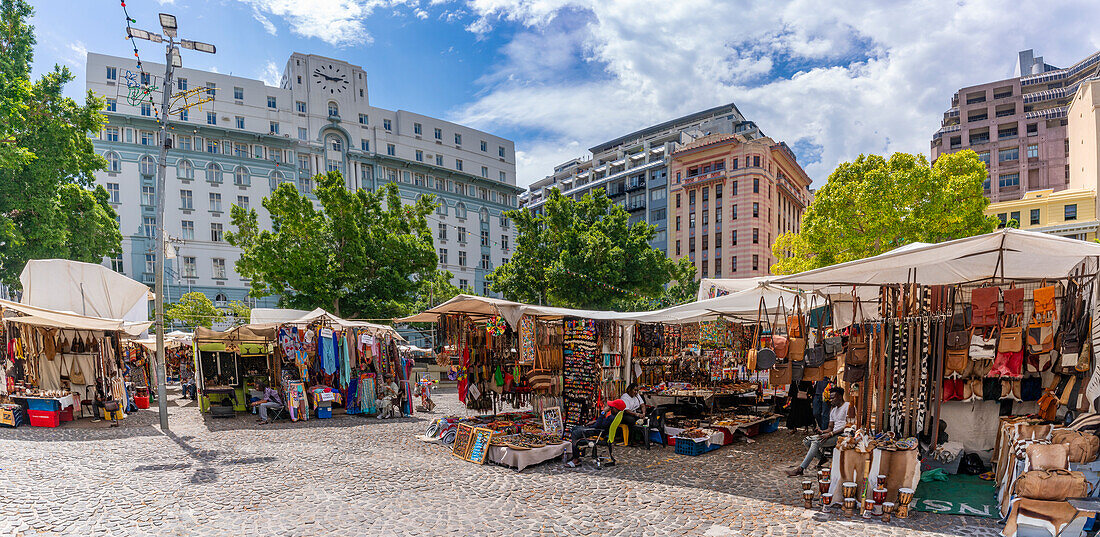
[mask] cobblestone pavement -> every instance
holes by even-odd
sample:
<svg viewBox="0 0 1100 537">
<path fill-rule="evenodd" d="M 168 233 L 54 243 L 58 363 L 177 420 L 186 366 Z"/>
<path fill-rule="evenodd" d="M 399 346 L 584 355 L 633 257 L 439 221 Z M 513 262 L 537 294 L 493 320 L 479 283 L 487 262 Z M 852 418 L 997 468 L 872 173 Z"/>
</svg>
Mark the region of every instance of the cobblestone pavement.
<svg viewBox="0 0 1100 537">
<path fill-rule="evenodd" d="M 993 536 L 999 526 L 987 519 L 917 513 L 909 520 L 889 525 L 801 508 L 798 480 L 784 478 L 781 471 L 803 454 L 799 436 L 782 431 L 696 457 L 677 456 L 668 449 L 619 448 L 617 467 L 569 469 L 556 460 L 518 473 L 500 466 L 479 466 L 453 458 L 444 447 L 417 440 L 431 418 L 461 411 L 454 392 L 437 395 L 437 412 L 413 418 L 383 421 L 356 416 L 259 426 L 248 416 L 219 421 L 201 416 L 194 405 L 171 396 L 171 434 L 160 433 L 155 410 L 141 411 L 114 429 L 86 420 L 51 429 L 25 427 L 0 430 L 0 536 L 59 535 L 454 535 L 749 536 L 948 535 Z"/>
</svg>

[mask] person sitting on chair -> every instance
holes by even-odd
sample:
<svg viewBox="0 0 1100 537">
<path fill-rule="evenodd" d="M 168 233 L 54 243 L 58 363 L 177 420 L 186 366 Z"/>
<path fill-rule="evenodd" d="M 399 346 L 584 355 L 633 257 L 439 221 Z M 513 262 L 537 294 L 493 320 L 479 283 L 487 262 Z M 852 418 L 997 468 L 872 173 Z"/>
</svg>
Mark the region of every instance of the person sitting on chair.
<svg viewBox="0 0 1100 537">
<path fill-rule="evenodd" d="M 384 384 L 381 385 L 382 390 L 378 395 L 376 402 L 378 410 L 377 419 L 386 419 L 394 416 L 394 407 L 400 404 L 400 392 L 399 387 L 391 375 L 384 378 Z"/>
<path fill-rule="evenodd" d="M 257 389 L 263 393 L 261 400 L 251 402 L 250 406 L 257 407 L 260 415 L 259 424 L 265 424 L 271 423 L 268 417 L 268 410 L 282 407 L 282 401 L 277 391 L 269 387 L 263 381 L 257 382 Z"/>
<path fill-rule="evenodd" d="M 644 420 L 645 416 L 645 405 L 643 397 L 638 392 L 638 385 L 632 382 L 626 389 L 624 393 L 620 395 L 620 399 L 625 403 L 625 408 L 622 422 L 629 426 L 633 426 L 639 421 Z"/>
<path fill-rule="evenodd" d="M 179 371 L 179 379 L 183 399 L 187 399 L 196 400 L 196 388 L 194 375 L 189 364 L 185 361 L 181 361 Z"/>
<path fill-rule="evenodd" d="M 580 447 L 580 442 L 590 437 L 598 434 L 602 432 L 607 432 L 614 420 L 617 414 L 624 411 L 626 407 L 626 403 L 623 400 L 619 399 L 608 402 L 603 412 L 594 420 L 587 424 L 575 427 L 570 432 L 572 447 L 572 457 L 566 464 L 571 468 L 575 468 L 582 455 Z"/>
<path fill-rule="evenodd" d="M 802 475 L 814 459 L 818 457 L 823 464 L 827 456 L 825 450 L 834 448 L 837 443 L 837 438 L 844 430 L 849 420 L 855 417 L 855 410 L 849 403 L 844 400 L 844 389 L 839 387 L 834 387 L 829 390 L 829 397 L 831 408 L 829 412 L 829 421 L 826 428 L 818 430 L 818 434 L 810 436 L 804 439 L 803 443 L 808 449 L 806 456 L 800 465 L 787 471 L 787 475 L 792 477 Z"/>
</svg>

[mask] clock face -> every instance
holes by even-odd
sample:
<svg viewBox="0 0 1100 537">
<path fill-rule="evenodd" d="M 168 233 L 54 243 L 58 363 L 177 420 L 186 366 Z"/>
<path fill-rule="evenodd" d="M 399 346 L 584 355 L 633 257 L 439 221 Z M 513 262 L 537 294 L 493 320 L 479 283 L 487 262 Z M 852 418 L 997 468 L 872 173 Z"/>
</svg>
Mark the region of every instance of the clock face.
<svg viewBox="0 0 1100 537">
<path fill-rule="evenodd" d="M 341 93 L 348 88 L 348 76 L 342 72 L 340 67 L 329 64 L 330 65 L 321 65 L 315 68 L 312 74 L 314 80 L 320 87 L 322 91 L 328 91 L 332 94 Z"/>
</svg>

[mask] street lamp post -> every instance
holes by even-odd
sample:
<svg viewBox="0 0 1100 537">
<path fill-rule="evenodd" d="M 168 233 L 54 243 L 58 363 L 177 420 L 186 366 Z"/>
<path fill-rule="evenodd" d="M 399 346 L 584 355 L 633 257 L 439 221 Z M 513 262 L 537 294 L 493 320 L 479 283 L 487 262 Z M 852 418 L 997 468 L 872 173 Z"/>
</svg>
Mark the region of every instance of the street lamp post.
<svg viewBox="0 0 1100 537">
<path fill-rule="evenodd" d="M 169 429 L 167 413 L 166 384 L 166 369 L 164 341 L 164 261 L 168 245 L 166 238 L 164 216 L 167 152 L 171 145 L 168 135 L 168 123 L 173 72 L 175 67 L 183 67 L 178 45 L 185 48 L 213 54 L 217 51 L 214 45 L 181 39 L 177 41 L 177 24 L 175 15 L 160 13 L 159 18 L 164 35 L 128 27 L 129 37 L 147 40 L 158 43 L 166 42 L 165 56 L 166 60 L 165 73 L 162 88 L 161 108 L 159 113 L 161 126 L 156 192 L 156 232 L 155 255 L 156 263 L 155 296 L 155 309 L 157 361 L 156 363 L 158 384 L 157 388 L 160 426 L 165 432 Z"/>
</svg>

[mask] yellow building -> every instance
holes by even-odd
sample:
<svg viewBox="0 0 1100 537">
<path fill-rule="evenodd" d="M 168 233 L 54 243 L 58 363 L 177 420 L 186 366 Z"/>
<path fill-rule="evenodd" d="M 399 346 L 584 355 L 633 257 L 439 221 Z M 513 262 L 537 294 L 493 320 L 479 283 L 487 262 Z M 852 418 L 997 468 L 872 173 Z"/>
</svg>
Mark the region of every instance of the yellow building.
<svg viewBox="0 0 1100 537">
<path fill-rule="evenodd" d="M 1018 221 L 1020 229 L 1048 233 L 1060 236 L 1085 240 L 1097 239 L 1097 231 L 1100 224 L 1097 220 L 1097 198 L 1095 189 L 1069 189 L 1055 192 L 1051 189 L 1026 192 L 1021 199 L 989 204 L 984 213 L 998 217 L 1003 225 L 1011 220 Z"/>
</svg>

